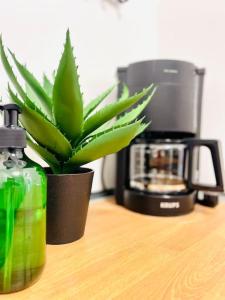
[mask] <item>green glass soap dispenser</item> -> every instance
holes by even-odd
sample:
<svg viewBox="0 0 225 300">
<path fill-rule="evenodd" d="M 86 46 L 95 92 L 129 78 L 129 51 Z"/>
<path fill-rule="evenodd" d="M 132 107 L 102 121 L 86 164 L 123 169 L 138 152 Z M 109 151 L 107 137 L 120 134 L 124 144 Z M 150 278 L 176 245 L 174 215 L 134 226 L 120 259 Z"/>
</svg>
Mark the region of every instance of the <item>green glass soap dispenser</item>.
<svg viewBox="0 0 225 300">
<path fill-rule="evenodd" d="M 44 172 L 41 167 L 27 158 L 24 152 L 26 145 L 26 133 L 24 129 L 18 126 L 18 115 L 20 111 L 17 105 L 12 104 L 8 104 L 0 107 L 4 112 L 4 126 L 0 127 L 0 293 L 9 293 L 21 290 L 32 284 L 39 276 L 43 268 L 45 261 L 46 227 L 46 177 Z"/>
</svg>

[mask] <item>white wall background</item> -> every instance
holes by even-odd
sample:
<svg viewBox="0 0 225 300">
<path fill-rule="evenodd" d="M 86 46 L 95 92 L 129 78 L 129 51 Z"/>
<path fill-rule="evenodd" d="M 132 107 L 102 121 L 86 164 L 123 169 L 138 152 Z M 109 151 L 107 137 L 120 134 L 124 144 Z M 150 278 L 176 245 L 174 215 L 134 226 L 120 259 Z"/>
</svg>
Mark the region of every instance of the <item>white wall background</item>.
<svg viewBox="0 0 225 300">
<path fill-rule="evenodd" d="M 116 70 L 118 66 L 126 65 L 133 61 L 156 57 L 157 49 L 157 38 L 155 6 L 158 0 L 131 0 L 124 4 L 117 4 L 117 0 L 41 0 L 37 1 L 27 0 L 8 0 L 1 1 L 0 16 L 0 31 L 3 35 L 4 43 L 14 51 L 22 62 L 26 62 L 27 66 L 36 74 L 41 77 L 43 70 L 49 74 L 57 67 L 60 56 L 62 52 L 66 29 L 70 28 L 72 40 L 75 48 L 81 79 L 81 83 L 86 99 L 92 98 L 115 82 L 116 78 Z M 94 191 L 101 190 L 100 169 L 101 162 L 97 161 L 91 165 L 95 170 Z M 7 80 L 1 65 L 0 66 L 0 94 L 7 98 L 5 93 Z M 110 173 L 111 185 L 113 181 L 113 171 L 111 168 Z"/>
<path fill-rule="evenodd" d="M 100 92 L 115 82 L 117 67 L 129 64 L 134 61 L 158 58 L 172 58 L 190 61 L 201 67 L 206 67 L 207 73 L 205 85 L 202 132 L 203 137 L 211 137 L 221 139 L 225 148 L 225 139 L 224 135 L 225 129 L 224 115 L 225 109 L 225 80 L 224 76 L 225 64 L 225 41 L 224 37 L 225 19 L 225 0 L 214 1 L 208 0 L 130 0 L 126 3 L 116 5 L 117 0 L 41 0 L 37 1 L 27 0 L 10 0 L 1 2 L 0 17 L 0 31 L 3 35 L 4 43 L 13 50 L 21 61 L 26 63 L 31 70 L 41 78 L 43 70 L 49 74 L 57 67 L 60 56 L 62 52 L 66 29 L 70 27 L 72 40 L 75 47 L 83 91 L 86 99 L 93 98 Z M 96 170 L 94 185 L 94 191 L 101 191 L 100 172 L 101 161 L 96 161 L 91 166 Z M 6 88 L 7 80 L 1 65 L 0 66 L 0 94 L 6 99 Z M 108 176 L 111 186 L 113 183 L 114 173 L 111 166 Z M 209 176 L 205 169 L 205 177 Z"/>
</svg>

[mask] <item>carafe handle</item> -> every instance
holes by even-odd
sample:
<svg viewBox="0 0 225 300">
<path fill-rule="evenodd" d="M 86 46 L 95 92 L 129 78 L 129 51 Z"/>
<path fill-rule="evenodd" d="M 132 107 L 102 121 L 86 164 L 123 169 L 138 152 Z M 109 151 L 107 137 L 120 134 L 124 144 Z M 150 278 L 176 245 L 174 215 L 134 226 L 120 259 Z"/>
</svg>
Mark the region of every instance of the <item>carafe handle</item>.
<svg viewBox="0 0 225 300">
<path fill-rule="evenodd" d="M 188 139 L 190 140 L 186 140 L 188 147 L 189 152 L 188 169 L 187 187 L 192 190 L 197 190 L 215 192 L 222 192 L 224 191 L 224 187 L 223 174 L 221 163 L 222 159 L 220 153 L 219 142 L 216 140 L 212 140 L 192 139 Z M 203 146 L 207 147 L 210 151 L 212 158 L 213 165 L 216 182 L 216 185 L 214 186 L 199 184 L 195 184 L 193 181 L 194 169 L 193 162 L 194 148 L 199 147 L 200 147 Z"/>
</svg>

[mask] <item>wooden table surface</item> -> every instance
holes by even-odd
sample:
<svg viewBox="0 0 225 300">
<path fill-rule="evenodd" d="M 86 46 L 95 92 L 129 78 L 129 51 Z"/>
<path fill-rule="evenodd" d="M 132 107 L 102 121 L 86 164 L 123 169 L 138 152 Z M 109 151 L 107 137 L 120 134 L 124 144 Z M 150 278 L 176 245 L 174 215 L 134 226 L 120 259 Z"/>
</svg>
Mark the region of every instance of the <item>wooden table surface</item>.
<svg viewBox="0 0 225 300">
<path fill-rule="evenodd" d="M 225 204 L 220 204 L 217 208 L 212 209 L 197 205 L 195 211 L 189 215 L 178 217 L 156 217 L 146 216 L 134 213 L 114 204 L 112 200 L 102 201 L 93 201 L 90 205 L 88 220 L 85 237 L 74 243 L 66 245 L 47 247 L 47 263 L 44 271 L 39 281 L 30 288 L 18 293 L 0 297 L 4 300 L 10 299 L 23 300 L 67 299 L 96 300 L 122 299 L 127 300 L 151 300 L 169 299 L 191 300 L 198 299 L 210 300 L 225 299 Z"/>
</svg>

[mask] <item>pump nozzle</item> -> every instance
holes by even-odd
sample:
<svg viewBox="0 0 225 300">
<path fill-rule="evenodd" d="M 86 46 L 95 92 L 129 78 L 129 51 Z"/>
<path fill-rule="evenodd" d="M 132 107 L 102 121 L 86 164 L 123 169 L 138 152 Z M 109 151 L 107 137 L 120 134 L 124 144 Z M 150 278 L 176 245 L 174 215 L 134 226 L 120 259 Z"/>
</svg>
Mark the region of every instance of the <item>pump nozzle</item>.
<svg viewBox="0 0 225 300">
<path fill-rule="evenodd" d="M 0 127 L 0 149 L 5 148 L 25 148 L 26 146 L 26 134 L 25 130 L 18 125 L 18 117 L 21 112 L 20 108 L 15 104 L 7 104 L 5 105 L 0 105 L 0 110 L 4 110 L 4 127 Z"/>
<path fill-rule="evenodd" d="M 7 104 L 3 106 L 4 114 L 4 125 L 7 127 L 13 127 L 11 126 L 17 127 L 18 125 L 18 116 L 21 112 L 21 109 L 15 104 Z"/>
</svg>

